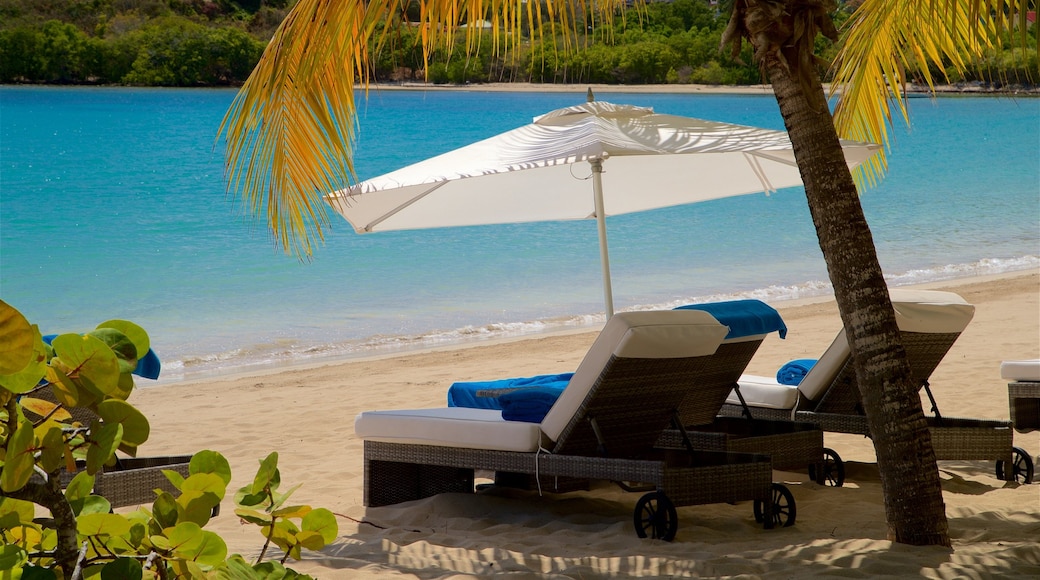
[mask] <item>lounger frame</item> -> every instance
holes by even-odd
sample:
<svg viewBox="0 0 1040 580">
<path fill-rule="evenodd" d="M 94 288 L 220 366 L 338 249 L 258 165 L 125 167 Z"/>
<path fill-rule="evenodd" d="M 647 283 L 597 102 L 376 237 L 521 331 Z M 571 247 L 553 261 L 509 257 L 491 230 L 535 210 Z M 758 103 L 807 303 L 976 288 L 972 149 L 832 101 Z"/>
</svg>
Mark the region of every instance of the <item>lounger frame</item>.
<svg viewBox="0 0 1040 580">
<path fill-rule="evenodd" d="M 958 337 L 960 333 L 920 333 L 903 331 L 900 336 L 910 362 L 913 379 L 925 389 L 931 403 L 934 416 L 928 418 L 933 447 L 937 460 L 989 460 L 1011 462 L 1013 451 L 1012 422 L 1004 421 L 944 417 L 940 414 L 927 380 Z M 746 417 L 749 412 L 756 419 L 784 420 L 816 423 L 823 431 L 830 432 L 871 435 L 862 406 L 852 358 L 848 357 L 820 399 L 816 401 L 801 398 L 794 410 L 784 409 L 744 408 L 738 405 L 725 404 L 719 414 L 725 417 Z"/>
<path fill-rule="evenodd" d="M 756 500 L 771 508 L 772 465 L 769 457 L 754 454 L 698 452 L 691 456 L 682 451 L 660 452 L 652 459 L 629 459 L 483 450 L 371 441 L 364 441 L 365 467 L 364 504 L 373 507 L 420 499 L 443 493 L 474 493 L 475 470 L 591 480 L 648 484 L 663 492 L 678 506 Z"/>
</svg>

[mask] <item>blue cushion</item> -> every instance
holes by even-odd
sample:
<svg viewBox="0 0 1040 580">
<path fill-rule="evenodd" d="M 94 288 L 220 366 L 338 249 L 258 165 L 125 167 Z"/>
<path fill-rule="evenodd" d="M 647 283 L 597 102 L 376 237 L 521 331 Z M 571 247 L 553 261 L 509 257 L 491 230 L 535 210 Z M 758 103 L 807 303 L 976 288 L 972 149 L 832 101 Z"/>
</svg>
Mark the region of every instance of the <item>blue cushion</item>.
<svg viewBox="0 0 1040 580">
<path fill-rule="evenodd" d="M 782 366 L 778 371 L 776 377 L 777 381 L 781 384 L 795 386 L 799 385 L 809 371 L 816 363 L 818 359 L 797 359 L 789 362 Z"/>
<path fill-rule="evenodd" d="M 556 401 L 563 389 L 540 387 L 530 387 L 516 390 L 499 396 L 498 399 L 502 406 L 502 418 L 511 421 L 521 421 L 535 423 L 540 423 Z"/>
<path fill-rule="evenodd" d="M 489 381 L 459 382 L 454 383 L 449 387 L 447 395 L 447 403 L 449 407 L 483 408 L 501 410 L 502 407 L 498 397 L 482 397 L 477 395 L 478 391 L 500 389 L 514 389 L 524 387 L 537 387 L 550 388 L 560 392 L 566 387 L 573 373 L 564 373 L 549 375 L 540 375 L 532 377 L 514 378 Z"/>
<path fill-rule="evenodd" d="M 761 301 L 752 299 L 740 300 L 700 304 L 683 305 L 675 309 L 682 309 L 701 310 L 709 313 L 722 324 L 729 327 L 729 332 L 725 338 L 731 339 L 754 335 L 767 334 L 777 330 L 781 339 L 786 338 L 787 328 L 778 312 L 768 305 Z"/>
</svg>

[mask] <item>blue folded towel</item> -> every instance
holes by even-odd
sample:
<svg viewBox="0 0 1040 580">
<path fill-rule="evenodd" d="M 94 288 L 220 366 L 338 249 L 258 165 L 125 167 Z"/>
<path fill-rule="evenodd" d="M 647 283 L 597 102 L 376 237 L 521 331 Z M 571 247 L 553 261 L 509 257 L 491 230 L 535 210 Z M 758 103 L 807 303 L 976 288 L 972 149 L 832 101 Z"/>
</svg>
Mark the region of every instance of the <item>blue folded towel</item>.
<svg viewBox="0 0 1040 580">
<path fill-rule="evenodd" d="M 520 388 L 497 397 L 502 406 L 502 418 L 511 421 L 521 421 L 535 423 L 540 423 L 558 398 L 562 390 L 553 388 L 539 387 Z"/>
<path fill-rule="evenodd" d="M 799 385 L 809 371 L 816 363 L 818 359 L 797 359 L 784 364 L 777 372 L 776 378 L 779 383 L 786 385 L 795 386 Z"/>
<path fill-rule="evenodd" d="M 159 377 L 161 369 L 161 363 L 156 353 L 150 348 L 144 356 L 139 358 L 136 368 L 132 373 L 142 377 L 155 380 Z M 59 335 L 56 334 L 43 335 L 42 338 L 47 344 L 51 344 L 52 340 Z"/>
<path fill-rule="evenodd" d="M 500 397 L 481 397 L 476 394 L 481 390 L 512 389 L 528 387 L 539 387 L 563 391 L 574 373 L 561 373 L 563 374 L 541 375 L 530 377 L 514 378 L 489 381 L 459 382 L 454 383 L 449 387 L 447 395 L 447 403 L 449 407 L 483 408 L 501 410 Z"/>
<path fill-rule="evenodd" d="M 781 339 L 786 338 L 787 328 L 780 315 L 777 311 L 762 301 L 752 299 L 740 300 L 700 304 L 683 305 L 675 309 L 682 309 L 701 310 L 709 313 L 722 324 L 729 327 L 729 332 L 725 338 L 730 339 L 754 335 L 767 334 L 777 330 Z"/>
</svg>

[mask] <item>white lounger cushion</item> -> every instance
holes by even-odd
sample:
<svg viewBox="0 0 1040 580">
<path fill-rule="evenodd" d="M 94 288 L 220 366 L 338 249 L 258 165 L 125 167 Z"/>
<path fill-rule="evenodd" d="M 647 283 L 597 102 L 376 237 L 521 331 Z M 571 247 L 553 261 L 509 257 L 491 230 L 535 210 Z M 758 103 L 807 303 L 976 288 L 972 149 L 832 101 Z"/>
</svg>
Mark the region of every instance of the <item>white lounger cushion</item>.
<svg viewBox="0 0 1040 580">
<path fill-rule="evenodd" d="M 716 350 L 729 330 L 708 313 L 694 310 L 670 310 L 618 313 L 608 321 L 557 401 L 540 424 L 503 420 L 498 410 L 453 407 L 449 408 L 363 412 L 355 418 L 355 434 L 364 440 L 508 451 L 535 452 L 544 437 L 555 442 L 582 404 L 611 357 L 626 358 L 680 358 L 712 355 Z"/>
<path fill-rule="evenodd" d="M 527 452 L 537 451 L 542 432 L 538 424 L 503 420 L 499 410 L 456 407 L 446 408 L 378 411 L 369 411 L 359 414 L 355 421 L 355 434 L 362 439 L 389 442 L 459 447 L 465 448 Z"/>
<path fill-rule="evenodd" d="M 974 306 L 964 301 L 959 295 L 949 292 L 906 289 L 891 289 L 890 294 L 899 328 L 904 332 L 927 333 L 961 333 L 974 316 Z M 844 329 L 841 329 L 831 344 L 806 375 L 797 387 L 803 397 L 814 401 L 819 400 L 851 354 Z M 742 376 L 739 382 L 742 395 L 749 406 L 778 409 L 792 409 L 798 400 L 797 393 L 790 393 L 791 387 L 779 384 L 774 378 Z M 735 393 L 731 393 L 726 402 L 740 405 Z"/>
<path fill-rule="evenodd" d="M 795 408 L 800 393 L 797 387 L 778 383 L 774 378 L 751 375 L 741 375 L 738 382 L 741 393 L 750 406 L 761 408 L 788 410 Z M 731 391 L 725 403 L 740 406 L 740 401 L 735 391 Z"/>
<path fill-rule="evenodd" d="M 1034 359 L 1030 360 L 1002 361 L 1000 369 L 1002 378 L 1013 381 L 1032 382 L 1040 382 L 1040 359 Z"/>
</svg>

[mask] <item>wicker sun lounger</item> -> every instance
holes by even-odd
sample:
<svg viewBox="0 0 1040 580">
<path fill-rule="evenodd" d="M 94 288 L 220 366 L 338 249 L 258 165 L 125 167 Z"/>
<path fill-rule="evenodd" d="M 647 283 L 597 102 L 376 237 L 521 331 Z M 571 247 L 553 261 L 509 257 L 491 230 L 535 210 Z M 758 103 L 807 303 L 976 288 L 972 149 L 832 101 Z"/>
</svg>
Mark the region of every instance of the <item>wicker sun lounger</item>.
<svg viewBox="0 0 1040 580">
<path fill-rule="evenodd" d="M 423 498 L 445 492 L 474 493 L 475 470 L 495 471 L 496 482 L 531 481 L 543 492 L 558 492 L 555 481 L 605 480 L 622 483 L 627 489 L 651 488 L 637 503 L 633 516 L 637 535 L 671 540 L 678 526 L 675 506 L 754 500 L 755 515 L 767 528 L 795 523 L 795 502 L 787 487 L 772 483 L 772 465 L 766 455 L 654 449 L 654 444 L 671 420 L 690 385 L 714 354 L 728 329 L 706 313 L 689 311 L 625 312 L 611 317 L 563 392 L 539 424 L 506 420 L 498 410 L 459 407 L 360 413 L 355 422 L 355 433 L 364 440 L 365 466 L 364 505 L 379 506 Z"/>
<path fill-rule="evenodd" d="M 1009 381 L 1008 386 L 1010 417 L 1015 430 L 1023 434 L 1040 429 L 1040 358 L 1030 360 L 1003 361 L 1001 365 L 1001 377 Z M 1032 481 L 1034 473 L 1034 465 L 1029 453 L 1017 446 L 1014 450 L 1013 466 L 1011 475 L 1016 480 L 1028 482 Z M 1005 475 L 1004 464 L 998 463 L 997 468 L 998 479 Z"/>
<path fill-rule="evenodd" d="M 924 390 L 931 404 L 929 422 L 936 458 L 940 460 L 994 460 L 1010 464 L 1013 455 L 1011 422 L 1004 421 L 942 417 L 927 380 L 973 317 L 974 308 L 955 293 L 893 289 L 891 295 L 903 344 L 910 362 L 914 378 Z M 781 385 L 771 378 L 744 375 L 720 412 L 725 417 L 749 416 L 778 420 L 792 420 L 816 423 L 825 431 L 869 435 L 869 428 L 862 408 L 853 365 L 843 329 L 797 387 Z"/>
</svg>

